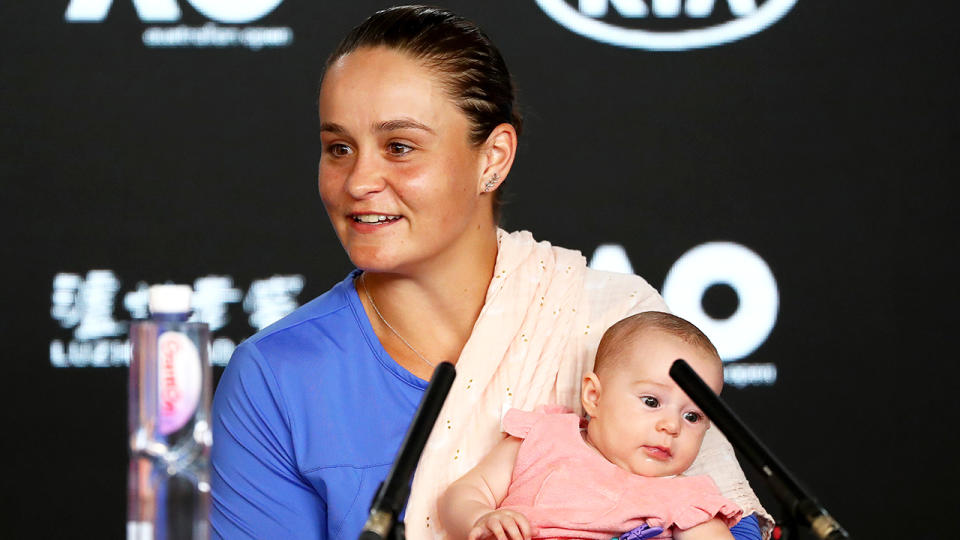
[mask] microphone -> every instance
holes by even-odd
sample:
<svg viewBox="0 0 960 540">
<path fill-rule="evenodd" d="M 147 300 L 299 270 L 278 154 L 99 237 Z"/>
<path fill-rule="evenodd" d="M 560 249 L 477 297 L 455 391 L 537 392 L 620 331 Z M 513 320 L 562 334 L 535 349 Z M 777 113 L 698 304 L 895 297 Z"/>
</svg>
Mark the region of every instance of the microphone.
<svg viewBox="0 0 960 540">
<path fill-rule="evenodd" d="M 386 540 L 394 538 L 394 528 L 403 525 L 396 522 L 406 503 L 410 489 L 409 484 L 424 447 L 456 375 L 454 365 L 448 362 L 441 362 L 436 367 L 411 423 L 406 433 L 397 456 L 386 478 L 380 485 L 372 501 L 367 521 L 359 536 L 359 540 Z"/>
<path fill-rule="evenodd" d="M 671 377 L 726 436 L 733 446 L 742 453 L 765 478 L 774 493 L 789 512 L 800 522 L 808 526 L 822 540 L 849 540 L 849 535 L 839 524 L 815 499 L 802 488 L 796 480 L 734 413 L 693 370 L 683 359 L 677 359 L 671 366 L 669 373 Z"/>
</svg>

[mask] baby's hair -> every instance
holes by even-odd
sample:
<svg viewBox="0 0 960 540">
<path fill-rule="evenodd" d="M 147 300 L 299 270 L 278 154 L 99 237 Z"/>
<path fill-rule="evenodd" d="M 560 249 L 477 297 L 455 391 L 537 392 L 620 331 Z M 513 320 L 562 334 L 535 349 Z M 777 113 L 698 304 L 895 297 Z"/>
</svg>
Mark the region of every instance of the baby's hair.
<svg viewBox="0 0 960 540">
<path fill-rule="evenodd" d="M 623 359 L 624 355 L 619 354 L 632 340 L 638 338 L 646 330 L 659 330 L 675 336 L 690 344 L 700 348 L 715 358 L 718 365 L 722 371 L 722 362 L 715 347 L 706 335 L 692 323 L 680 317 L 668 313 L 656 311 L 646 311 L 627 317 L 614 324 L 606 330 L 599 344 L 593 371 L 599 376 L 602 372 L 616 367 L 619 363 L 618 359 Z"/>
</svg>

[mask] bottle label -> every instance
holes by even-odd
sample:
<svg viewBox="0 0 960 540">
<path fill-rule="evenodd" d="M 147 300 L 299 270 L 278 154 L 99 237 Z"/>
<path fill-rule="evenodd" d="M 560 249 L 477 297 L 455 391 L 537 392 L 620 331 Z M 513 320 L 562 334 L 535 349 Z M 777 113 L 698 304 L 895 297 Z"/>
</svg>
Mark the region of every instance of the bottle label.
<svg viewBox="0 0 960 540">
<path fill-rule="evenodd" d="M 158 341 L 158 360 L 159 432 L 163 435 L 168 435 L 183 427 L 195 412 L 200 398 L 202 373 L 200 357 L 197 348 L 191 339 L 183 333 L 171 331 L 160 334 Z"/>
</svg>

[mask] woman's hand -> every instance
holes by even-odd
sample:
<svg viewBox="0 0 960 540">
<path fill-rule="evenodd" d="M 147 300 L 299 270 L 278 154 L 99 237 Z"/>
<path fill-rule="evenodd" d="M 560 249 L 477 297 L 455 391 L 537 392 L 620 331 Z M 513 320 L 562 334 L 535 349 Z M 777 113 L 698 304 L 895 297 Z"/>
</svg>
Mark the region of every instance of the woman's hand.
<svg viewBox="0 0 960 540">
<path fill-rule="evenodd" d="M 720 518 L 715 518 L 685 530 L 674 529 L 674 538 L 677 540 L 734 540 L 732 534 L 725 523 Z"/>
<path fill-rule="evenodd" d="M 485 514 L 478 519 L 468 534 L 468 540 L 480 540 L 494 537 L 498 540 L 529 540 L 537 531 L 531 527 L 530 523 L 523 514 L 514 511 L 501 509 Z"/>
</svg>

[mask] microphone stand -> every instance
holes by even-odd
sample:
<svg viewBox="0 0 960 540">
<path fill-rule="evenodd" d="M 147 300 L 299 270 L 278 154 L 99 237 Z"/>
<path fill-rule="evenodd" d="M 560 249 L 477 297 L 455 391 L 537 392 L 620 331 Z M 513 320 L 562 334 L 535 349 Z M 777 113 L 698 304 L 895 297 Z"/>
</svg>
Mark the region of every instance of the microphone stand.
<svg viewBox="0 0 960 540">
<path fill-rule="evenodd" d="M 811 529 L 822 540 L 849 540 L 849 534 L 827 512 L 814 497 L 804 490 L 790 473 L 769 451 L 734 413 L 693 370 L 683 359 L 674 361 L 669 371 L 670 376 L 703 411 L 728 439 L 762 475 L 785 509 L 787 516 L 785 520 L 789 538 L 793 540 L 793 524 L 798 523 Z"/>
<path fill-rule="evenodd" d="M 440 411 L 456 375 L 454 365 L 448 362 L 443 362 L 437 365 L 401 445 L 396 458 L 386 478 L 380 485 L 372 501 L 367 521 L 359 536 L 359 540 L 405 540 L 404 523 L 398 519 L 409 497 L 411 478 Z"/>
</svg>

